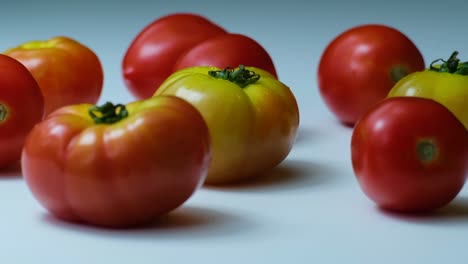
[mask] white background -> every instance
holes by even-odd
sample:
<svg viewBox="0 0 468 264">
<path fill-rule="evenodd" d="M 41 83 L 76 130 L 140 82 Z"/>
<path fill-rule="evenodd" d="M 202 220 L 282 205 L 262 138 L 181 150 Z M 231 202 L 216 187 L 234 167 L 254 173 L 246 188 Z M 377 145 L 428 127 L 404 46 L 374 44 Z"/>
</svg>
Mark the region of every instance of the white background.
<svg viewBox="0 0 468 264">
<path fill-rule="evenodd" d="M 274 60 L 280 79 L 292 89 L 300 106 L 301 124 L 298 139 L 288 158 L 268 176 L 250 184 L 218 188 L 202 188 L 185 204 L 159 223 L 147 228 L 116 231 L 62 222 L 50 216 L 33 198 L 17 170 L 2 171 L 0 179 L 0 264 L 45 263 L 323 263 L 466 263 L 468 241 L 468 194 L 465 188 L 451 204 L 431 216 L 407 216 L 381 212 L 361 191 L 352 172 L 349 147 L 352 130 L 338 123 L 320 99 L 316 82 L 316 70 L 320 56 L 327 44 L 341 32 L 353 26 L 366 23 L 383 23 L 400 29 L 418 46 L 428 64 L 433 59 L 449 56 L 456 48 L 462 60 L 468 60 L 468 37 L 464 23 L 467 7 L 464 1 L 361 1 L 357 3 L 331 0 L 314 3 L 310 1 L 219 1 L 102 1 L 98 3 L 46 1 L 12 1 L 2 4 L 0 20 L 0 51 L 32 39 L 45 39 L 58 35 L 68 35 L 91 47 L 101 59 L 105 72 L 105 84 L 101 101 L 127 102 L 133 99 L 124 86 L 121 75 L 121 61 L 128 45 L 142 28 L 158 17 L 175 12 L 195 12 L 203 15 L 231 31 L 251 36 L 264 46 Z"/>
</svg>

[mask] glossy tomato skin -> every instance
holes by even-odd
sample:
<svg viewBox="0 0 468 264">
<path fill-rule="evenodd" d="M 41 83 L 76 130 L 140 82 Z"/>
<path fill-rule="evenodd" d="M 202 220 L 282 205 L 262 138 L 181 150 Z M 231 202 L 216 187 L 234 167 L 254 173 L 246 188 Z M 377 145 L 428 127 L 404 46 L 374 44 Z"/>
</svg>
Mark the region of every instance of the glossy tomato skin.
<svg viewBox="0 0 468 264">
<path fill-rule="evenodd" d="M 351 28 L 340 34 L 328 44 L 319 61 L 318 74 L 318 85 L 319 91 L 328 109 L 335 115 L 338 120 L 347 125 L 352 126 L 375 103 L 385 98 L 392 87 L 402 77 L 412 72 L 423 70 L 425 66 L 423 57 L 417 47 L 408 37 L 398 30 L 385 25 L 368 24 Z"/>
<path fill-rule="evenodd" d="M 88 47 L 74 39 L 63 36 L 57 36 L 47 40 L 29 41 L 6 51 L 3 53 L 18 60 L 28 68 L 38 83 L 44 96 L 45 104 L 45 116 L 63 106 L 72 104 L 85 103 L 95 104 L 99 99 L 103 86 L 103 71 L 101 63 L 96 54 Z"/>
<path fill-rule="evenodd" d="M 20 160 L 21 152 L 25 139 L 27 135 L 36 123 L 40 122 L 43 116 L 44 108 L 44 100 L 40 89 L 36 81 L 29 71 L 18 61 L 5 55 L 0 54 L 0 150 L 0 168 L 6 167 Z"/>
<path fill-rule="evenodd" d="M 182 53 L 205 40 L 226 33 L 224 29 L 202 16 L 188 13 L 175 13 L 157 19 L 148 25 L 137 35 L 128 48 L 124 56 L 122 64 L 123 76 L 125 83 L 132 94 L 137 98 L 141 99 L 151 97 L 157 88 L 173 71 L 174 66 Z"/>
<path fill-rule="evenodd" d="M 405 96 L 413 96 L 426 98 L 435 100 L 447 107 L 464 125 L 467 130 L 468 128 L 468 76 L 463 75 L 425 70 L 426 71 L 415 72 L 406 76 L 396 83 L 394 87 L 389 91 L 388 97 Z"/>
<path fill-rule="evenodd" d="M 213 66 L 219 68 L 234 67 L 240 65 L 249 66 L 266 70 L 277 78 L 277 73 L 272 59 L 267 51 L 255 40 L 247 36 L 240 34 L 234 34 L 230 33 L 211 38 L 206 40 L 193 47 L 181 56 L 174 68 L 175 71 L 190 67 L 199 66 Z"/>
<path fill-rule="evenodd" d="M 173 95 L 182 98 L 197 108 L 204 118 L 210 131 L 213 157 L 205 183 L 211 185 L 231 184 L 242 181 L 247 181 L 264 173 L 278 164 L 286 158 L 292 148 L 296 138 L 299 124 L 299 112 L 297 102 L 291 90 L 268 72 L 258 68 L 250 67 L 245 67 L 261 76 L 259 80 L 242 88 L 229 80 L 217 79 L 209 75 L 208 71 L 220 71 L 218 67 L 198 66 L 183 69 L 176 72 L 169 77 L 156 92 L 154 96 Z"/>
<path fill-rule="evenodd" d="M 181 205 L 201 186 L 205 177 L 211 157 L 209 131 L 202 117 L 194 107 L 179 98 L 166 96 L 139 101 L 127 105 L 129 116 L 113 124 L 95 124 L 87 112 L 92 105 L 84 104 L 67 106 L 55 111 L 33 129 L 26 141 L 22 157 L 23 174 L 27 184 L 35 197 L 47 210 L 57 217 L 71 221 L 77 221 L 95 225 L 119 228 L 145 224 Z"/>
<path fill-rule="evenodd" d="M 353 168 L 357 179 L 364 193 L 379 206 L 386 209 L 408 212 L 420 212 L 434 210 L 447 204 L 458 194 L 464 184 L 468 167 L 468 133 L 461 123 L 449 110 L 439 103 L 430 99 L 414 97 L 396 97 L 383 100 L 372 107 L 358 122 L 354 128 L 351 143 L 351 154 Z"/>
</svg>

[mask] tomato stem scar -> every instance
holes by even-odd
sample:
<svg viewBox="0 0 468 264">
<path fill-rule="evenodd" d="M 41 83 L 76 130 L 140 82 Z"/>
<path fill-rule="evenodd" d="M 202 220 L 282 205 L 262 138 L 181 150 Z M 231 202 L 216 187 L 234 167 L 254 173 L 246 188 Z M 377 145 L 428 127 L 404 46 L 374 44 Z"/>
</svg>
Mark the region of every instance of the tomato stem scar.
<svg viewBox="0 0 468 264">
<path fill-rule="evenodd" d="M 408 73 L 407 69 L 403 66 L 395 66 L 394 68 L 393 66 L 390 72 L 390 77 L 394 83 L 398 82 L 399 80 L 408 74 Z"/>
<path fill-rule="evenodd" d="M 8 112 L 7 108 L 2 104 L 0 104 L 0 122 L 2 122 L 6 119 Z"/>
<path fill-rule="evenodd" d="M 235 69 L 231 67 L 227 67 L 223 70 L 213 71 L 209 71 L 208 74 L 213 77 L 219 79 L 227 80 L 237 84 L 238 85 L 242 88 L 243 88 L 250 84 L 254 83 L 260 79 L 260 75 L 255 73 L 254 71 L 246 70 L 244 65 L 239 65 L 238 69 L 236 71 Z"/>
<path fill-rule="evenodd" d="M 112 124 L 117 122 L 123 119 L 128 116 L 128 112 L 125 106 L 121 104 L 114 105 L 114 104 L 110 102 L 106 102 L 106 103 L 100 106 L 92 106 L 89 110 L 89 114 L 96 124 Z"/>
<path fill-rule="evenodd" d="M 468 62 L 466 62 L 460 63 L 460 61 L 457 57 L 458 53 L 458 51 L 454 51 L 451 55 L 447 61 L 440 58 L 433 61 L 430 65 L 430 69 L 431 71 L 453 73 L 463 75 L 468 75 Z M 433 65 L 439 62 L 443 62 L 442 63 L 441 65 Z"/>
<path fill-rule="evenodd" d="M 423 162 L 430 162 L 436 159 L 438 153 L 437 152 L 437 147 L 432 141 L 428 140 L 423 140 L 419 142 L 418 143 L 416 148 L 419 159 Z"/>
</svg>

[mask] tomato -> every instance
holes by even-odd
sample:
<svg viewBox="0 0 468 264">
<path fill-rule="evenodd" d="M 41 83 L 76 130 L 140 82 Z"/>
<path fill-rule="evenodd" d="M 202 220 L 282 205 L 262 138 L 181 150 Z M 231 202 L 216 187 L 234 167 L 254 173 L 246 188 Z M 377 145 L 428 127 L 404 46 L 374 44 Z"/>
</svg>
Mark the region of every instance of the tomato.
<svg viewBox="0 0 468 264">
<path fill-rule="evenodd" d="M 442 104 L 455 114 L 468 130 L 468 62 L 460 63 L 457 57 L 458 52 L 454 52 L 447 61 L 443 61 L 442 65 L 435 65 L 439 60 L 434 61 L 428 69 L 410 74 L 401 79 L 389 92 L 388 97 L 403 96 L 414 96 L 432 99 L 437 101 Z"/>
<path fill-rule="evenodd" d="M 38 85 L 31 73 L 18 61 L 5 55 L 0 54 L 0 147 L 0 168 L 6 167 L 20 160 L 22 146 L 27 135 L 34 125 L 42 119 L 44 108 L 44 100 L 42 94 Z"/>
<path fill-rule="evenodd" d="M 30 41 L 6 51 L 3 53 L 18 60 L 28 68 L 38 83 L 44 96 L 45 104 L 45 116 L 63 106 L 72 104 L 85 103 L 95 104 L 99 99 L 103 86 L 103 70 L 99 59 L 93 51 L 82 43 L 68 37 L 60 36 L 46 40 Z"/>
<path fill-rule="evenodd" d="M 424 61 L 420 52 L 413 42 L 405 35 L 396 29 L 385 25 L 377 25 L 370 24 L 354 27 L 340 34 L 328 44 L 321 57 L 319 63 L 317 79 L 320 94 L 328 108 L 338 120 L 347 125 L 352 126 L 375 103 L 385 98 L 390 90 L 397 81 L 407 74 L 424 69 Z"/>
<path fill-rule="evenodd" d="M 468 132 L 457 118 L 445 107 L 434 100 L 416 97 L 395 97 L 383 100 L 372 107 L 357 123 L 353 131 L 351 142 L 351 153 L 353 170 L 360 185 L 365 194 L 379 206 L 385 209 L 407 212 L 420 212 L 434 210 L 447 204 L 457 195 L 464 185 L 468 166 Z"/>
<path fill-rule="evenodd" d="M 195 66 L 212 66 L 220 68 L 225 68 L 229 66 L 243 65 L 256 67 L 268 71 L 276 77 L 276 71 L 272 59 L 265 49 L 255 40 L 245 35 L 229 33 L 206 18 L 199 15 L 183 13 L 176 13 L 157 19 L 143 29 L 132 42 L 126 52 L 122 64 L 123 77 L 126 85 L 134 96 L 141 99 L 151 97 L 165 79 L 175 72 L 182 69 Z"/>
<path fill-rule="evenodd" d="M 177 71 L 164 82 L 156 92 L 154 96 L 171 95 L 177 96 L 187 101 L 197 108 L 204 118 L 210 131 L 213 157 L 206 180 L 206 184 L 227 184 L 247 180 L 260 175 L 278 164 L 287 157 L 294 143 L 299 123 L 299 114 L 297 102 L 291 90 L 271 74 L 258 68 L 240 66 L 234 69 L 228 68 L 222 70 L 216 67 L 202 66 L 196 66 Z"/>
<path fill-rule="evenodd" d="M 224 29 L 205 18 L 199 15 L 186 13 L 175 13 L 157 19 L 148 25 L 137 35 L 128 48 L 122 62 L 123 75 L 125 83 L 134 96 L 141 99 L 151 97 L 159 85 L 173 72 L 173 68 L 182 53 L 199 43 L 209 38 L 226 33 Z"/>
<path fill-rule="evenodd" d="M 211 157 L 209 131 L 200 113 L 188 103 L 176 97 L 162 96 L 142 101 L 133 102 L 125 106 L 108 103 L 101 106 L 82 104 L 66 106 L 55 111 L 33 129 L 27 138 L 21 160 L 24 177 L 29 188 L 38 201 L 52 214 L 67 221 L 76 221 L 100 226 L 119 227 L 126 227 L 145 224 L 183 204 L 201 185 L 206 175 Z"/>
<path fill-rule="evenodd" d="M 277 73 L 272 60 L 267 51 L 257 42 L 253 39 L 244 35 L 238 34 L 225 34 L 212 38 L 206 40 L 193 47 L 180 57 L 174 68 L 175 71 L 194 66 L 212 66 L 220 68 L 225 68 L 234 65 L 247 65 L 253 67 L 260 68 L 267 71 L 277 77 Z"/>
</svg>

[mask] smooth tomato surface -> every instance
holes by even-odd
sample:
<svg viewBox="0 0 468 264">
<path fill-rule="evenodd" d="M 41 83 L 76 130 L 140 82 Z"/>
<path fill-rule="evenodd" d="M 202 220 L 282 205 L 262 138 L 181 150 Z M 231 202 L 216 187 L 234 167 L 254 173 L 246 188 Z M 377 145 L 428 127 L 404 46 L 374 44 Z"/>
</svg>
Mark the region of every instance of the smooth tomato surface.
<svg viewBox="0 0 468 264">
<path fill-rule="evenodd" d="M 57 217 L 71 221 L 78 221 L 98 225 L 114 227 L 123 227 L 144 224 L 176 208 L 186 201 L 204 181 L 211 157 L 209 131 L 200 113 L 188 103 L 176 97 L 163 96 L 127 104 L 128 116 L 114 123 L 106 123 L 96 124 L 89 112 L 91 105 L 85 104 L 66 106 L 54 112 L 35 127 L 27 138 L 22 157 L 22 165 L 24 177 L 30 189 L 39 202 L 50 212 Z"/>
<path fill-rule="evenodd" d="M 299 112 L 296 100 L 291 90 L 271 74 L 258 68 L 246 67 L 242 74 L 234 74 L 240 69 L 222 70 L 216 67 L 198 66 L 184 69 L 176 72 L 167 79 L 156 92 L 154 96 L 171 95 L 179 97 L 189 102 L 199 110 L 207 123 L 211 136 L 213 157 L 206 181 L 207 184 L 226 184 L 248 179 L 257 176 L 272 168 L 285 159 L 294 144 L 298 129 L 299 121 Z M 259 79 L 242 87 L 231 80 L 211 76 L 210 71 L 225 77 L 241 76 L 241 80 L 251 79 L 250 73 L 258 73 Z"/>
<path fill-rule="evenodd" d="M 401 32 L 393 28 L 383 25 L 362 25 L 347 30 L 339 35 L 328 44 L 319 61 L 318 74 L 318 85 L 320 93 L 326 105 L 339 121 L 351 126 L 375 103 L 385 98 L 394 84 L 404 76 L 412 72 L 423 70 L 425 66 L 421 53 L 411 40 Z"/>
<path fill-rule="evenodd" d="M 228 33 L 212 38 L 206 40 L 193 47 L 181 56 L 174 68 L 175 71 L 186 68 L 196 66 L 213 66 L 219 68 L 234 67 L 238 65 L 244 65 L 262 69 L 267 71 L 276 77 L 278 77 L 272 59 L 266 50 L 255 40 L 247 36 L 239 34 L 234 34 Z"/>
<path fill-rule="evenodd" d="M 205 40 L 215 36 L 221 35 L 227 33 L 224 29 L 204 17 L 195 14 L 183 13 L 175 13 L 157 19 L 148 25 L 137 35 L 128 48 L 123 59 L 122 65 L 124 81 L 131 92 L 134 96 L 141 99 L 151 97 L 160 84 L 171 74 L 177 61 L 182 54 L 192 47 Z"/>
<path fill-rule="evenodd" d="M 3 53 L 18 60 L 28 68 L 38 83 L 44 96 L 45 104 L 45 116 L 63 106 L 73 104 L 86 103 L 95 104 L 99 99 L 103 86 L 103 70 L 99 59 L 95 53 L 89 48 L 83 44 L 71 38 L 63 36 L 59 36 L 46 40 L 34 41 L 30 41 L 6 51 Z"/>
<path fill-rule="evenodd" d="M 263 69 L 276 76 L 276 71 L 271 58 L 265 49 L 255 40 L 245 35 L 228 33 L 226 30 L 202 16 L 188 13 L 175 13 L 157 19 L 143 29 L 131 43 L 126 52 L 122 64 L 123 77 L 127 87 L 134 96 L 141 99 L 151 97 L 159 87 L 172 73 L 185 68 L 197 66 L 212 66 L 220 68 L 233 67 L 240 65 L 251 66 Z"/>
<path fill-rule="evenodd" d="M 447 107 L 464 125 L 468 130 L 468 70 L 468 62 L 463 63 L 459 63 L 456 57 L 457 53 L 453 53 L 451 58 L 441 65 L 434 66 L 422 71 L 412 73 L 406 76 L 396 83 L 389 93 L 387 97 L 406 96 L 413 96 L 427 98 L 435 100 Z"/>
<path fill-rule="evenodd" d="M 41 121 L 44 111 L 44 100 L 40 89 L 36 81 L 29 71 L 18 61 L 5 55 L 0 54 L 0 168 L 10 165 L 20 160 L 22 148 L 26 137 L 35 124 Z"/>
<path fill-rule="evenodd" d="M 351 142 L 351 153 L 353 169 L 360 185 L 365 194 L 378 205 L 383 208 L 388 209 L 409 212 L 432 210 L 443 206 L 450 202 L 459 192 L 464 184 L 468 167 L 468 132 L 461 123 L 449 110 L 439 103 L 430 99 L 415 97 L 395 97 L 386 99 L 375 105 L 359 120 L 354 129 Z"/>
</svg>

